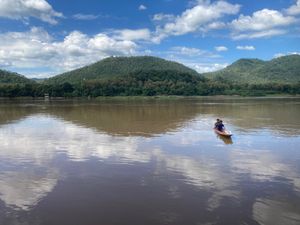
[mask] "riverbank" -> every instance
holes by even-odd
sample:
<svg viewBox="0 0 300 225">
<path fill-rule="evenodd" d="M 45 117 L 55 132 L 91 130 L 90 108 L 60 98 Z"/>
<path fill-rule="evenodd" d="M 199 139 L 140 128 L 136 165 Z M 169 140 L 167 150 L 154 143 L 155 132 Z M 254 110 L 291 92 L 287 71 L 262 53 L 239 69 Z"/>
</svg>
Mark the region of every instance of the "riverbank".
<svg viewBox="0 0 300 225">
<path fill-rule="evenodd" d="M 206 100 L 204 99 L 211 100 L 215 100 L 238 99 L 271 99 L 294 98 L 300 98 L 300 95 L 277 94 L 276 95 L 254 96 L 250 96 L 228 95 L 223 95 L 201 96 L 180 96 L 172 95 L 166 96 L 162 95 L 156 96 L 100 96 L 95 98 L 83 97 L 53 97 L 45 99 L 44 97 L 0 97 L 0 100 L 27 100 L 50 101 L 52 100 L 57 101 L 70 100 L 91 101 L 89 100 L 96 101 L 105 101 L 110 100 L 108 101 L 115 100 L 121 101 L 140 100 L 169 100 L 192 99 L 196 100 L 197 99 L 202 100 L 200 99 Z"/>
</svg>

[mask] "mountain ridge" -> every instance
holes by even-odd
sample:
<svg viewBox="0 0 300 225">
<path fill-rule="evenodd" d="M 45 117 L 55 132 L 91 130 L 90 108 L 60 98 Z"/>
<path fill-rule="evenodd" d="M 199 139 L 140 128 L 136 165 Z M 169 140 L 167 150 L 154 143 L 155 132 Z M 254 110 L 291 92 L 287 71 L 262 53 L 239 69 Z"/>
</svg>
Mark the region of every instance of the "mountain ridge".
<svg viewBox="0 0 300 225">
<path fill-rule="evenodd" d="M 268 61 L 264 61 L 259 59 L 240 59 L 223 69 L 218 71 L 207 73 L 203 73 L 202 75 L 207 78 L 213 80 L 225 81 L 230 82 L 244 84 L 242 83 L 253 84 L 282 83 L 291 84 L 296 82 L 300 82 L 300 55 L 293 54 L 295 55 L 282 56 Z"/>
<path fill-rule="evenodd" d="M 87 66 L 64 73 L 57 75 L 46 80 L 46 83 L 60 83 L 67 82 L 72 83 L 81 82 L 84 80 L 102 80 L 113 79 L 130 75 L 138 72 L 161 71 L 175 71 L 180 73 L 184 73 L 192 75 L 199 76 L 199 73 L 192 69 L 179 63 L 173 61 L 169 61 L 161 58 L 150 56 L 133 56 L 131 57 L 109 57 Z"/>
<path fill-rule="evenodd" d="M 122 57 L 110 57 L 84 67 L 55 76 L 38 82 L 39 83 L 52 84 L 75 83 L 91 80 L 108 80 L 123 79 L 127 76 L 145 73 L 149 79 L 152 73 L 157 75 L 157 73 L 166 74 L 170 77 L 170 73 L 174 72 L 176 79 L 180 77 L 180 73 L 184 76 L 189 75 L 205 78 L 211 81 L 239 84 L 266 84 L 270 83 L 291 84 L 300 82 L 300 55 L 295 54 L 276 58 L 266 61 L 255 58 L 245 59 L 240 59 L 223 69 L 218 71 L 201 74 L 190 68 L 179 63 L 156 57 L 148 56 Z M 20 74 L 0 69 L 0 84 L 17 84 L 36 83 L 37 81 L 27 78 Z"/>
<path fill-rule="evenodd" d="M 32 81 L 24 76 L 14 72 L 12 72 L 5 70 L 0 69 L 0 84 L 21 84 L 32 83 L 35 81 Z"/>
</svg>

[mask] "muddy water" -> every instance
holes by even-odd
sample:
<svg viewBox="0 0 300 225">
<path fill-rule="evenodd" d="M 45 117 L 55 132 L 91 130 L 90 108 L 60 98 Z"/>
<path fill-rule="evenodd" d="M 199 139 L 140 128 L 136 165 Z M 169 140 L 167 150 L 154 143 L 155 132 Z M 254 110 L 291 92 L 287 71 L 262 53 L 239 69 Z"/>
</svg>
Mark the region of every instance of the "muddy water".
<svg viewBox="0 0 300 225">
<path fill-rule="evenodd" d="M 158 224 L 232 224 L 300 224 L 300 99 L 294 98 L 262 99 L 218 99 L 214 98 L 192 99 L 187 98 L 178 100 L 92 101 L 0 101 L 0 225 L 49 225 L 58 224 L 69 225 Z M 234 134 L 231 139 L 220 137 L 211 130 L 216 117 L 223 119 L 227 128 Z"/>
</svg>

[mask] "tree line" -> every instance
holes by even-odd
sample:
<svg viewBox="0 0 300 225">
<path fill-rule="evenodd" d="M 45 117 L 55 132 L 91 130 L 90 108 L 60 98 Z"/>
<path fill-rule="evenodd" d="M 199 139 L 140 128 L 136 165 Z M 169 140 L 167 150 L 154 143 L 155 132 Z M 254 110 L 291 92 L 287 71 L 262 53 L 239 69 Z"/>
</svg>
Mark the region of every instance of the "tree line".
<svg viewBox="0 0 300 225">
<path fill-rule="evenodd" d="M 150 71 L 148 72 L 137 72 L 127 76 L 117 77 L 113 79 L 105 80 L 83 80 L 79 82 L 71 83 L 67 82 L 61 83 L 46 83 L 6 84 L 4 83 L 0 84 L 0 97 L 19 97 L 23 96 L 42 97 L 47 93 L 52 97 L 87 97 L 110 96 L 140 96 L 171 95 L 194 96 L 225 95 L 260 96 L 271 94 L 300 94 L 300 82 L 293 84 L 270 83 L 266 84 L 241 84 L 219 81 L 217 80 L 213 81 L 186 73 L 170 71 Z"/>
</svg>

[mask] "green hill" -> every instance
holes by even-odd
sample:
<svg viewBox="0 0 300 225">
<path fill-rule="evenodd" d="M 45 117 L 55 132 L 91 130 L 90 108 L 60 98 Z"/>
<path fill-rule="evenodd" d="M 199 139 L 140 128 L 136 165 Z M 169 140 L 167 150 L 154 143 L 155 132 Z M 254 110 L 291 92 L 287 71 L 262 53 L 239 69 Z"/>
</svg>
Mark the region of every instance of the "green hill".
<svg viewBox="0 0 300 225">
<path fill-rule="evenodd" d="M 138 73 L 142 72 L 149 73 L 149 71 L 158 71 L 162 72 L 169 71 L 173 71 L 177 73 L 181 73 L 199 76 L 197 72 L 181 64 L 174 62 L 165 60 L 160 58 L 148 56 L 139 56 L 137 57 L 110 57 L 102 60 L 93 64 L 68 72 L 58 75 L 47 80 L 46 83 L 62 83 L 66 82 L 73 83 L 77 83 L 88 80 L 105 80 L 119 78 L 129 75 Z"/>
<path fill-rule="evenodd" d="M 0 70 L 0 84 L 21 84 L 32 83 L 33 81 L 19 74 L 3 70 Z"/>
<path fill-rule="evenodd" d="M 295 83 L 300 82 L 300 55 L 290 55 L 277 58 L 270 61 L 264 61 L 257 59 L 240 59 L 224 69 L 215 72 L 203 74 L 206 78 L 215 80 L 232 82 L 237 83 L 259 84 L 274 83 L 280 83 L 291 84 Z"/>
</svg>

